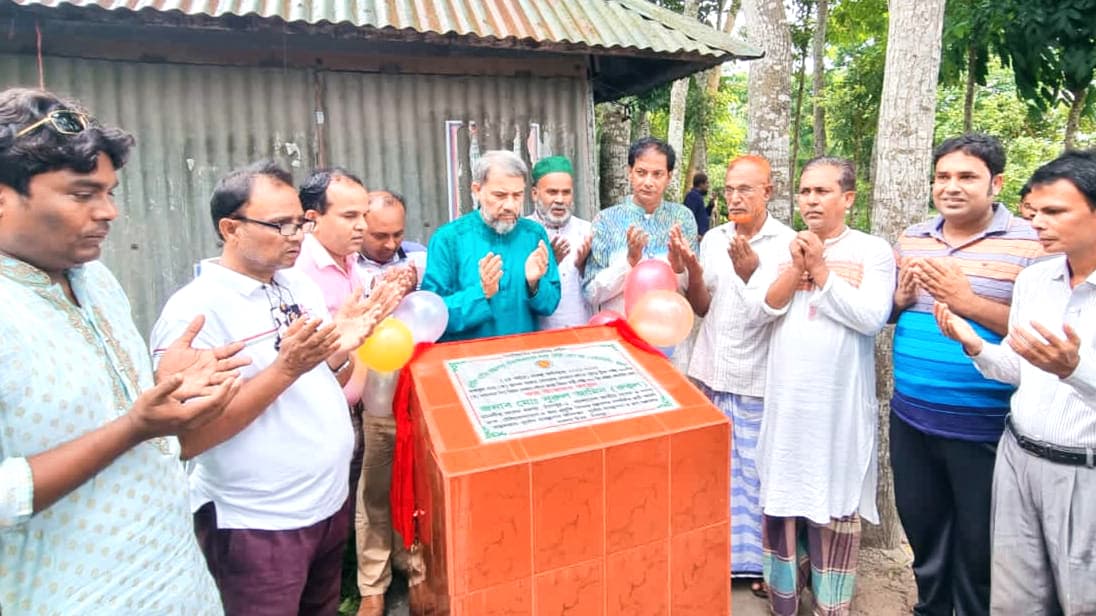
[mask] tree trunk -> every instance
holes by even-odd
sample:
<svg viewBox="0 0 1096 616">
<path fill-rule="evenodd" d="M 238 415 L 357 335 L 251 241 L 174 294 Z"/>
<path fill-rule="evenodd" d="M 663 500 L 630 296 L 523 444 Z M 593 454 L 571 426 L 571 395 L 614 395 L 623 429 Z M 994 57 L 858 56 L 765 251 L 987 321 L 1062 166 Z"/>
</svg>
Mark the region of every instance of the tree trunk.
<svg viewBox="0 0 1096 616">
<path fill-rule="evenodd" d="M 789 176 L 791 180 L 789 184 L 789 198 L 790 208 L 794 209 L 796 201 L 795 188 L 796 169 L 800 146 L 800 137 L 802 118 L 803 100 L 805 92 L 805 74 L 806 54 L 800 56 L 800 64 L 797 74 L 797 94 L 793 125 L 791 132 L 791 151 L 789 159 Z M 794 216 L 794 211 L 789 214 Z"/>
<path fill-rule="evenodd" d="M 963 129 L 966 134 L 973 130 L 973 112 L 977 85 L 976 76 L 975 65 L 978 59 L 978 51 L 973 42 L 968 46 L 967 63 L 967 70 L 964 101 Z"/>
<path fill-rule="evenodd" d="M 598 167 L 599 173 L 599 210 L 620 202 L 631 191 L 627 175 L 627 153 L 631 138 L 631 121 L 628 117 L 625 108 L 619 105 L 609 103 L 598 106 L 596 114 L 600 130 L 599 137 Z"/>
<path fill-rule="evenodd" d="M 792 67 L 791 38 L 782 0 L 742 0 L 748 42 L 766 51 L 763 58 L 749 62 L 748 90 L 749 94 L 747 144 L 748 151 L 765 156 L 770 162 L 773 173 L 773 197 L 769 205 L 770 211 L 778 220 L 791 224 L 791 203 L 788 198 L 791 182 L 788 174 L 789 164 L 790 92 Z"/>
<path fill-rule="evenodd" d="M 649 113 L 645 110 L 641 110 L 636 113 L 636 117 L 632 123 L 632 141 L 634 141 L 651 135 L 651 130 Z"/>
<path fill-rule="evenodd" d="M 813 137 L 814 143 L 813 152 L 816 157 L 825 155 L 827 150 L 825 126 L 825 111 L 823 105 L 823 92 L 825 84 L 825 68 L 824 64 L 826 35 L 828 16 L 828 0 L 816 0 L 816 25 L 812 40 L 813 76 L 812 90 L 813 106 Z"/>
<path fill-rule="evenodd" d="M 689 186 L 692 178 L 698 170 L 707 173 L 706 126 L 702 124 L 698 128 L 685 177 L 686 186 Z M 717 94 L 721 80 L 722 65 L 718 65 L 707 71 L 703 80 L 705 84 L 704 90 L 705 98 L 709 101 Z M 730 33 L 735 23 L 735 16 L 741 4 L 741 0 L 734 0 L 729 7 L 729 11 L 723 21 L 721 29 L 726 33 Z"/>
<path fill-rule="evenodd" d="M 1064 146 L 1065 150 L 1075 149 L 1075 136 L 1078 129 L 1080 119 L 1090 87 L 1087 86 L 1081 89 L 1071 91 L 1072 102 L 1065 130 L 1064 141 Z"/>
<path fill-rule="evenodd" d="M 667 141 L 681 161 L 684 154 L 684 129 L 687 98 L 691 78 L 687 77 L 675 81 L 672 85 L 670 97 Z M 681 201 L 683 175 L 680 164 L 677 164 L 677 171 L 671 180 L 669 191 L 672 200 Z M 686 0 L 682 12 L 685 17 L 696 19 L 698 14 L 699 0 Z"/>
<path fill-rule="evenodd" d="M 935 117 L 936 90 L 941 53 L 941 40 L 945 0 L 889 0 L 889 27 L 885 69 L 874 154 L 872 233 L 893 242 L 906 227 L 925 218 L 928 212 L 929 188 L 925 178 L 929 177 Z M 866 528 L 864 544 L 892 548 L 899 546 L 902 534 L 894 503 L 888 439 L 889 402 L 893 389 L 892 362 L 892 326 L 877 336 L 876 353 L 876 374 L 880 413 L 879 432 L 879 490 L 877 497 L 881 518 L 880 526 Z"/>
</svg>

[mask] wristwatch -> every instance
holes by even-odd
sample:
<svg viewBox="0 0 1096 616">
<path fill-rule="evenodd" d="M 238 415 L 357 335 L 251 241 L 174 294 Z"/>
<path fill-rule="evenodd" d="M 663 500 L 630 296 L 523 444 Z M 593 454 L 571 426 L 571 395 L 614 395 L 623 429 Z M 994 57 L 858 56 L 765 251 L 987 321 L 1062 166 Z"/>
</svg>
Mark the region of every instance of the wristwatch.
<svg viewBox="0 0 1096 616">
<path fill-rule="evenodd" d="M 352 361 L 350 356 L 348 355 L 346 360 L 338 366 L 334 368 L 330 368 L 332 371 L 332 373 L 337 375 L 351 365 Z"/>
</svg>

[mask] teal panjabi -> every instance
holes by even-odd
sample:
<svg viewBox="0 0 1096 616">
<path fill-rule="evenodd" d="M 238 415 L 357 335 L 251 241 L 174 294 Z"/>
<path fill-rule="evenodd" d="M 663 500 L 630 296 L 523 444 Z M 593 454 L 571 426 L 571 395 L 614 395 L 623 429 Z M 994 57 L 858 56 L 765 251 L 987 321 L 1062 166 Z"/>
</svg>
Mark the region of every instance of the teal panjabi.
<svg viewBox="0 0 1096 616">
<path fill-rule="evenodd" d="M 439 228 L 430 241 L 426 271 L 421 288 L 436 293 L 444 299 L 449 312 L 448 326 L 440 341 L 464 340 L 537 331 L 537 317 L 551 315 L 560 301 L 560 282 L 558 268 L 552 250 L 548 249 L 548 269 L 540 281 L 536 293 L 530 296 L 525 279 L 525 261 L 542 240 L 549 247 L 549 239 L 542 226 L 531 220 L 519 217 L 510 233 L 499 234 L 484 222 L 479 211 L 473 211 Z M 490 299 L 485 298 L 479 275 L 479 261 L 489 252 L 501 256 L 503 273 L 497 293 Z"/>
</svg>

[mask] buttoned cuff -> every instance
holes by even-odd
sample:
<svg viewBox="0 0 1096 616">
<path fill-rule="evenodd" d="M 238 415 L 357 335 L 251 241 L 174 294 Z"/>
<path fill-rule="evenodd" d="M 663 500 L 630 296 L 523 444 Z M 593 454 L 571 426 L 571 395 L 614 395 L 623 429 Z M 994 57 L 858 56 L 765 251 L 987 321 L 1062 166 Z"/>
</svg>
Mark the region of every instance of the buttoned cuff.
<svg viewBox="0 0 1096 616">
<path fill-rule="evenodd" d="M 1073 372 L 1061 381 L 1074 389 L 1084 398 L 1088 400 L 1096 399 L 1096 361 L 1082 353 L 1078 364 Z"/>
<path fill-rule="evenodd" d="M 34 488 L 32 471 L 25 457 L 8 458 L 0 462 L 0 528 L 14 526 L 25 521 L 33 514 L 33 494 Z"/>
</svg>

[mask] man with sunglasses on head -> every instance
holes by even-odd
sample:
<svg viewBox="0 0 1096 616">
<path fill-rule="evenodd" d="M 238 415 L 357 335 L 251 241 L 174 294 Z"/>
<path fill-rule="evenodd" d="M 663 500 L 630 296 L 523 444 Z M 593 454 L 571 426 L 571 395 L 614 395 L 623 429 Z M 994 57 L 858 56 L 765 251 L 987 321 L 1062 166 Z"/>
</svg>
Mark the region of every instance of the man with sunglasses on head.
<svg viewBox="0 0 1096 616">
<path fill-rule="evenodd" d="M 300 253 L 302 238 L 315 227 L 305 216 L 290 174 L 267 161 L 232 172 L 218 182 L 211 200 L 211 218 L 224 247 L 220 257 L 202 262 L 201 275 L 170 298 L 152 332 L 153 347 L 170 339 L 196 314 L 205 315 L 210 325 L 195 339 L 195 346 L 215 346 L 231 340 L 244 340 L 252 365 L 242 371 L 244 380 L 239 393 L 220 418 L 181 435 L 183 457 L 191 460 L 191 501 L 198 538 L 228 614 L 336 614 L 338 606 L 343 552 L 349 531 L 348 476 L 354 437 L 342 389 L 354 366 L 349 352 L 360 345 L 378 320 L 394 308 L 396 296 L 387 287 L 376 290 L 368 303 L 353 295 L 331 316 L 318 286 L 291 268 Z"/>
<path fill-rule="evenodd" d="M 111 614 L 221 614 L 221 602 L 195 541 L 184 488 L 186 481 L 175 436 L 215 420 L 240 389 L 234 370 L 247 361 L 233 357 L 242 344 L 196 352 L 189 344 L 202 327 L 201 318 L 184 323 L 164 346 L 155 378 L 146 347 L 131 318 L 129 302 L 115 278 L 98 260 L 111 223 L 119 213 L 113 198 L 118 173 L 135 141 L 119 128 L 99 126 L 73 103 L 41 90 L 10 89 L 0 92 L 0 296 L 5 307 L 0 312 L 0 545 L 0 605 L 10 613 Z"/>
</svg>

